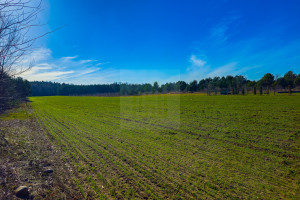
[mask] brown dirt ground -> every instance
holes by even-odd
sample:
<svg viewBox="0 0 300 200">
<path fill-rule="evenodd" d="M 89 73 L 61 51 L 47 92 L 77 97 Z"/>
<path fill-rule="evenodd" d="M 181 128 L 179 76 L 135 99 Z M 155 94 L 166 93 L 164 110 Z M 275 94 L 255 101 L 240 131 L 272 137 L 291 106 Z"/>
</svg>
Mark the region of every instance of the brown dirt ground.
<svg viewBox="0 0 300 200">
<path fill-rule="evenodd" d="M 20 199 L 15 196 L 14 191 L 17 187 L 23 185 L 28 187 L 31 195 L 31 199 L 84 199 L 75 183 L 73 178 L 78 176 L 70 163 L 65 160 L 63 152 L 52 144 L 46 137 L 35 118 L 31 116 L 24 119 L 12 118 L 0 118 L 0 199 Z M 29 105 L 25 103 L 21 107 L 25 108 L 27 112 L 31 112 Z M 53 169 L 53 173 L 47 174 L 43 171 L 49 167 Z M 16 109 L 7 112 L 15 112 Z"/>
</svg>

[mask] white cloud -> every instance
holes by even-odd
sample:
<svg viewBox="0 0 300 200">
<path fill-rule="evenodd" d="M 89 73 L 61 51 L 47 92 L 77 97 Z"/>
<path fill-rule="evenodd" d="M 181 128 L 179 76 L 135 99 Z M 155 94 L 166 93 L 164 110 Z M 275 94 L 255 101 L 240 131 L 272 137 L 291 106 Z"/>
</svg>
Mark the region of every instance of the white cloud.
<svg viewBox="0 0 300 200">
<path fill-rule="evenodd" d="M 180 74 L 180 70 L 171 70 L 168 72 L 162 72 L 159 70 L 136 70 L 109 68 L 101 67 L 109 62 L 100 62 L 97 60 L 89 59 L 79 60 L 78 57 L 80 56 L 74 56 L 62 57 L 57 59 L 53 58 L 51 54 L 52 52 L 48 49 L 41 48 L 32 53 L 38 62 L 34 64 L 30 71 L 24 72 L 21 76 L 31 81 L 53 81 L 69 83 L 82 84 L 112 83 L 115 82 L 142 83 L 146 83 L 151 82 L 158 81 L 162 83 L 170 81 L 177 81 L 171 78 L 174 76 Z M 194 57 L 195 66 L 203 65 L 199 59 Z M 28 60 L 33 56 L 29 55 L 26 59 Z"/>
<path fill-rule="evenodd" d="M 206 63 L 207 62 L 203 60 L 199 58 L 198 58 L 194 55 L 193 54 L 190 58 L 190 62 L 191 62 L 193 66 L 203 67 Z"/>
<path fill-rule="evenodd" d="M 67 57 L 62 57 L 61 60 L 64 61 L 70 61 L 75 59 L 79 56 L 76 55 L 75 56 Z"/>
<path fill-rule="evenodd" d="M 175 78 L 173 79 L 177 78 L 176 82 L 178 80 L 188 81 L 187 82 L 194 80 L 198 80 L 202 78 L 206 77 L 206 75 L 209 71 L 210 69 L 210 65 L 208 65 L 206 60 L 200 58 L 193 54 L 193 55 L 190 56 L 190 61 L 191 65 L 185 69 L 187 70 L 185 71 L 184 72 L 179 74 L 179 76 L 172 77 Z"/>
<path fill-rule="evenodd" d="M 259 65 L 254 66 L 250 66 L 240 67 L 238 63 L 239 62 L 231 62 L 227 64 L 219 66 L 212 67 L 206 60 L 198 58 L 196 55 L 192 54 L 190 58 L 190 60 L 191 66 L 187 67 L 185 72 L 182 73 L 178 76 L 174 76 L 173 79 L 176 80 L 183 80 L 188 82 L 194 80 L 199 80 L 205 78 L 219 76 L 235 75 L 239 75 L 248 71 L 259 67 Z"/>
<path fill-rule="evenodd" d="M 40 72 L 31 74 L 27 77 L 25 74 L 25 78 L 26 78 L 31 81 L 54 81 L 65 77 L 63 76 L 65 75 L 74 73 L 74 71 L 54 71 L 52 72 L 48 72 L 42 73 Z"/>
<path fill-rule="evenodd" d="M 86 64 L 87 63 L 93 62 L 94 60 L 82 60 L 79 62 L 80 64 Z M 96 61 L 96 60 L 95 60 Z"/>
<path fill-rule="evenodd" d="M 52 66 L 50 64 L 46 63 L 40 63 L 42 64 L 38 64 L 36 67 L 36 68 L 43 69 L 52 69 Z"/>
<path fill-rule="evenodd" d="M 45 60 L 51 56 L 52 52 L 50 49 L 46 48 L 41 48 L 39 49 L 38 49 L 34 51 L 30 54 L 31 60 L 32 58 L 35 62 L 39 62 Z"/>
<path fill-rule="evenodd" d="M 25 56 L 20 60 L 16 63 L 16 65 L 21 66 L 28 67 L 34 65 L 35 63 L 39 63 L 46 60 L 50 57 L 52 53 L 50 49 L 44 48 L 40 48 L 33 51 L 28 55 Z"/>
<path fill-rule="evenodd" d="M 227 64 L 223 66 L 221 66 L 213 70 L 209 73 L 208 72 L 207 77 L 223 76 L 230 75 L 235 75 L 236 68 L 237 64 L 236 62 L 232 62 L 232 63 Z"/>
<path fill-rule="evenodd" d="M 105 64 L 103 63 L 99 63 L 95 64 L 95 66 L 99 66 Z"/>
<path fill-rule="evenodd" d="M 177 69 L 172 69 L 161 71 L 162 70 L 142 69 L 137 70 L 125 69 L 120 69 L 103 67 L 101 66 L 108 63 L 104 63 L 97 60 L 87 59 L 79 60 L 77 56 L 73 56 L 58 58 L 56 59 L 52 57 L 50 49 L 43 48 L 35 50 L 30 56 L 23 59 L 23 63 L 31 63 L 30 59 L 34 58 L 36 62 L 32 67 L 30 71 L 27 71 L 21 76 L 31 81 L 53 81 L 80 84 L 93 84 L 118 82 L 137 83 L 152 83 L 157 80 L 160 84 L 168 82 L 175 82 L 179 80 L 183 80 L 189 82 L 193 80 L 199 80 L 208 77 L 234 75 L 242 73 L 254 68 L 252 67 L 247 67 L 239 68 L 237 62 L 233 62 L 217 67 L 212 67 L 205 58 L 205 54 L 201 56 L 193 54 L 189 57 L 189 64 L 184 71 Z"/>
<path fill-rule="evenodd" d="M 37 65 L 33 67 L 29 70 L 23 73 L 22 76 L 27 77 L 37 73 L 38 72 L 43 70 L 47 70 L 52 69 L 52 68 L 53 67 L 48 64 L 40 64 L 42 65 Z"/>
<path fill-rule="evenodd" d="M 198 58 L 196 55 L 191 55 L 190 60 L 191 64 L 192 65 L 188 67 L 186 71 L 187 71 L 186 74 L 187 72 L 189 77 L 194 76 L 192 77 L 199 76 L 203 76 L 206 74 L 210 67 L 211 66 L 207 65 L 207 61 L 206 61 L 203 59 Z"/>
<path fill-rule="evenodd" d="M 31 69 L 22 74 L 21 76 L 26 79 L 30 81 L 59 81 L 63 82 L 66 80 L 74 78 L 83 76 L 97 71 L 101 68 L 97 67 L 100 63 L 96 63 L 97 60 L 77 60 L 78 55 L 74 56 L 64 57 L 56 59 L 52 57 L 52 53 L 50 49 L 45 48 L 41 48 L 34 51 L 29 55 L 25 57 L 22 61 L 22 65 L 32 65 Z"/>
</svg>

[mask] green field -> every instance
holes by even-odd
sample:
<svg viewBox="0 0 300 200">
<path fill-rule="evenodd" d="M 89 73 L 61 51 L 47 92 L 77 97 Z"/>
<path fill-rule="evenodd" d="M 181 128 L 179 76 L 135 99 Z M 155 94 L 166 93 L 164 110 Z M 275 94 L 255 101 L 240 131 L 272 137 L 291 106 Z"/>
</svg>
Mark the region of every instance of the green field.
<svg viewBox="0 0 300 200">
<path fill-rule="evenodd" d="M 79 189 L 87 199 L 95 197 L 112 199 L 116 198 L 125 199 L 227 199 L 300 199 L 300 194 L 300 96 L 209 96 L 189 94 L 185 95 L 161 95 L 126 97 L 34 97 L 30 98 L 34 113 L 48 138 L 63 149 L 66 153 L 65 159 L 75 165 L 80 176 L 74 177 Z"/>
</svg>

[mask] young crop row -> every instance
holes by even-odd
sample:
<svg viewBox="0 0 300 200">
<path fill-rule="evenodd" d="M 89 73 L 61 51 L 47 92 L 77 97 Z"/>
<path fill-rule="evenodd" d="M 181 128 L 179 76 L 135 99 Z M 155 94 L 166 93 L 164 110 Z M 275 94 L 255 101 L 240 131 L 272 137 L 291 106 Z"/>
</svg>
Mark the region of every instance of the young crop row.
<svg viewBox="0 0 300 200">
<path fill-rule="evenodd" d="M 90 195 L 98 196 L 100 199 L 121 198 L 184 199 L 198 199 L 245 198 L 254 197 L 266 199 L 271 199 L 275 196 L 282 198 L 297 198 L 297 191 L 299 175 L 300 146 L 299 142 L 300 96 L 210 96 L 188 95 L 154 95 L 152 96 L 122 97 L 37 97 L 31 98 L 33 107 L 37 118 L 50 139 L 64 150 L 71 161 L 77 168 L 81 176 L 74 178 L 80 190 L 88 199 Z"/>
</svg>

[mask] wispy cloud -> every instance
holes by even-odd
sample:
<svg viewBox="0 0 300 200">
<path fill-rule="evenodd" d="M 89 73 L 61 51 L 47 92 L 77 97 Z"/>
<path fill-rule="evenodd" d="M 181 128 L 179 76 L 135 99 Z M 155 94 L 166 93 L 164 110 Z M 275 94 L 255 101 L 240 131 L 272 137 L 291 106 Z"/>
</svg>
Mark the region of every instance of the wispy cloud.
<svg viewBox="0 0 300 200">
<path fill-rule="evenodd" d="M 199 80 L 206 77 L 225 76 L 229 74 L 234 75 L 244 73 L 258 66 L 240 67 L 238 62 L 231 62 L 224 65 L 212 67 L 210 63 L 207 60 L 205 55 L 198 55 L 192 54 L 189 58 L 189 64 L 185 70 L 175 69 L 163 70 L 165 71 L 146 69 L 140 69 L 136 70 L 128 69 L 118 69 L 114 67 L 103 67 L 105 63 L 90 59 L 78 60 L 79 56 L 72 56 L 59 58 L 57 59 L 53 58 L 49 49 L 42 48 L 35 51 L 23 60 L 23 64 L 33 63 L 30 59 L 31 57 L 35 60 L 34 64 L 30 71 L 26 72 L 21 76 L 31 81 L 53 81 L 70 83 L 81 84 L 114 83 L 112 82 L 143 83 L 152 83 L 157 80 L 159 83 L 174 82 L 179 80 L 183 80 L 188 82 L 194 80 Z"/>
<path fill-rule="evenodd" d="M 189 67 L 187 71 L 192 68 L 195 72 L 189 74 L 189 77 L 194 78 L 196 73 L 202 77 L 216 76 L 235 75 L 239 74 L 247 76 L 250 79 L 258 79 L 265 73 L 269 72 L 282 75 L 288 70 L 292 70 L 298 73 L 299 69 L 300 58 L 299 54 L 300 48 L 300 42 L 299 38 L 288 41 L 285 31 L 288 29 L 281 27 L 277 27 L 275 33 L 273 28 L 276 24 L 272 23 L 264 25 L 263 29 L 255 32 L 247 32 L 241 31 L 240 27 L 246 28 L 247 24 L 245 22 L 246 17 L 244 17 L 238 13 L 230 13 L 218 20 L 210 20 L 214 25 L 210 28 L 208 33 L 204 37 L 193 43 L 193 50 L 191 59 L 193 55 L 205 55 L 206 63 L 200 70 L 206 73 L 202 73 L 195 67 Z"/>
<path fill-rule="evenodd" d="M 191 55 L 190 60 L 191 66 L 187 67 L 185 71 L 178 76 L 173 77 L 174 79 L 188 81 L 195 80 L 199 80 L 205 78 L 218 76 L 235 75 L 241 75 L 246 72 L 254 69 L 260 67 L 259 65 L 253 66 L 243 66 L 237 62 L 230 62 L 224 65 L 216 66 L 211 66 L 208 61 L 199 58 L 195 55 Z"/>
<path fill-rule="evenodd" d="M 179 75 L 179 77 L 173 77 L 173 79 L 182 80 L 186 81 L 190 81 L 195 79 L 197 80 L 206 76 L 210 69 L 210 66 L 204 58 L 200 58 L 200 57 L 193 54 L 190 56 L 189 63 L 190 61 L 190 66 L 187 67 L 185 71 L 182 71 Z"/>
<path fill-rule="evenodd" d="M 87 64 L 88 63 L 98 61 L 96 60 L 82 60 L 78 63 L 83 64 Z"/>
<path fill-rule="evenodd" d="M 235 13 L 231 13 L 219 20 L 216 24 L 211 30 L 210 38 L 216 42 L 224 42 L 228 40 L 231 36 L 233 32 L 232 29 L 233 29 L 238 25 L 238 21 L 241 17 L 241 16 Z"/>
<path fill-rule="evenodd" d="M 34 81 L 54 81 L 60 79 L 65 77 L 63 76 L 74 73 L 74 71 L 60 71 L 44 72 L 40 71 L 42 70 L 37 70 L 36 73 L 31 73 L 29 72 L 23 76 L 29 80 Z"/>
<path fill-rule="evenodd" d="M 180 70 L 170 70 L 166 71 L 142 69 L 137 70 L 125 69 L 118 69 L 114 67 L 104 67 L 110 62 L 99 62 L 98 60 L 90 59 L 86 59 L 80 60 L 78 55 L 74 56 L 61 57 L 56 59 L 52 57 L 52 53 L 50 49 L 44 48 L 39 48 L 30 55 L 25 58 L 23 64 L 32 63 L 32 58 L 34 58 L 34 63 L 31 69 L 23 74 L 21 76 L 31 81 L 52 81 L 69 83 L 80 84 L 89 84 L 121 82 L 134 83 L 151 83 L 158 80 L 161 84 L 170 81 L 177 81 L 171 77 L 173 77 L 180 74 Z M 195 57 L 191 57 L 191 62 L 194 62 L 194 66 L 200 67 L 206 63 Z"/>
<path fill-rule="evenodd" d="M 59 81 L 64 82 L 64 81 L 72 78 L 81 76 L 95 72 L 99 70 L 98 66 L 103 63 L 98 63 L 97 60 L 77 60 L 78 56 L 74 56 L 64 57 L 56 59 L 52 57 L 52 53 L 50 49 L 46 48 L 41 48 L 34 51 L 29 55 L 27 56 L 21 61 L 22 65 L 28 65 L 26 66 L 32 65 L 31 70 L 25 72 L 21 76 L 31 81 Z"/>
<path fill-rule="evenodd" d="M 23 57 L 16 65 L 29 66 L 34 63 L 39 63 L 43 61 L 49 59 L 47 58 L 51 57 L 51 53 L 52 53 L 50 49 L 46 48 L 41 48 L 33 51 L 28 55 Z"/>
<path fill-rule="evenodd" d="M 235 72 L 237 67 L 237 63 L 235 62 L 231 63 L 230 63 L 223 66 L 218 67 L 206 75 L 208 77 L 222 76 L 231 75 L 235 75 Z"/>
<path fill-rule="evenodd" d="M 262 41 L 258 39 L 250 39 L 229 45 L 223 45 L 225 52 L 232 52 L 224 55 L 220 51 L 214 54 L 196 53 L 191 54 L 186 60 L 187 65 L 182 68 L 158 70 L 148 69 L 128 69 L 120 67 L 114 67 L 113 63 L 105 62 L 100 62 L 95 59 L 79 59 L 81 56 L 71 56 L 59 58 L 53 58 L 51 50 L 46 48 L 37 49 L 29 56 L 24 58 L 22 62 L 25 66 L 33 62 L 33 68 L 29 71 L 25 72 L 22 76 L 31 81 L 35 80 L 42 81 L 53 81 L 80 84 L 91 84 L 119 82 L 138 83 L 152 83 L 157 80 L 159 83 L 174 82 L 180 80 L 189 82 L 193 80 L 199 80 L 203 78 L 218 76 L 235 75 L 246 75 L 251 79 L 259 76 L 255 73 L 258 71 L 260 76 L 269 71 L 273 65 L 278 64 L 278 56 L 284 60 L 283 66 L 299 62 L 300 58 L 298 54 L 300 41 L 295 42 L 277 50 L 271 49 L 266 49 L 258 51 L 255 47 Z M 286 68 L 282 68 L 282 72 L 286 72 Z M 246 74 L 255 74 L 252 77 Z M 290 70 L 295 70 L 292 68 L 287 68 Z M 231 49 L 236 49 L 235 51 L 231 51 Z"/>
<path fill-rule="evenodd" d="M 75 56 L 66 57 L 62 57 L 61 60 L 63 61 L 67 61 L 65 62 L 70 61 L 75 59 L 79 56 L 77 55 L 75 55 Z"/>
<path fill-rule="evenodd" d="M 192 64 L 192 66 L 203 67 L 206 63 L 206 61 L 202 59 L 198 58 L 194 55 L 191 55 L 190 60 L 190 61 Z"/>
</svg>

